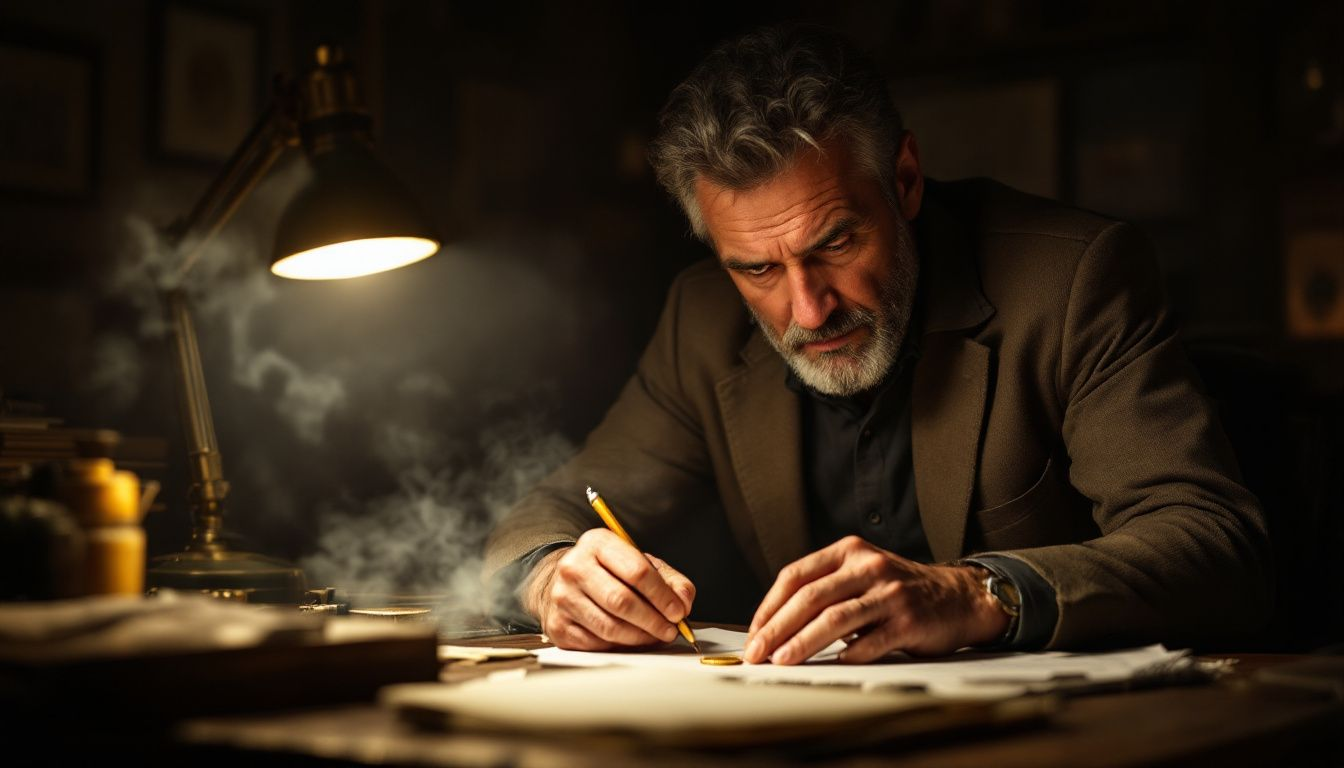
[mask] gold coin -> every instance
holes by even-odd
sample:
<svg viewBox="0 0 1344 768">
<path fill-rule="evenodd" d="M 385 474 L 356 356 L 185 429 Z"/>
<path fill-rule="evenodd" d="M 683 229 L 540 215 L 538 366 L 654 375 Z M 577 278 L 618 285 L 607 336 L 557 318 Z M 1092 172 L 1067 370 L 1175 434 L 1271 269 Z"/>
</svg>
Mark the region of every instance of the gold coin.
<svg viewBox="0 0 1344 768">
<path fill-rule="evenodd" d="M 717 666 L 737 665 L 744 663 L 739 656 L 723 655 L 717 656 L 703 656 L 699 659 L 701 664 Z"/>
</svg>

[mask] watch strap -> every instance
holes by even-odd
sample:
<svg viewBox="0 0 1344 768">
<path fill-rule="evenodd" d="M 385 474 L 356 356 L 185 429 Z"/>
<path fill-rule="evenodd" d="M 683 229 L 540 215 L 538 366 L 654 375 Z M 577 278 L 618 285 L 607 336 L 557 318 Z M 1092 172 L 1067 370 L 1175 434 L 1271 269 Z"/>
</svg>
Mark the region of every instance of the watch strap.
<svg viewBox="0 0 1344 768">
<path fill-rule="evenodd" d="M 974 560 L 958 560 L 951 564 L 962 566 L 971 566 L 982 574 L 979 581 L 982 590 L 993 599 L 998 606 L 1010 619 L 1003 634 L 995 641 L 985 647 L 1002 647 L 1008 645 L 1014 638 L 1017 632 L 1022 612 L 1022 602 L 1020 592 L 1015 583 L 982 563 Z"/>
</svg>

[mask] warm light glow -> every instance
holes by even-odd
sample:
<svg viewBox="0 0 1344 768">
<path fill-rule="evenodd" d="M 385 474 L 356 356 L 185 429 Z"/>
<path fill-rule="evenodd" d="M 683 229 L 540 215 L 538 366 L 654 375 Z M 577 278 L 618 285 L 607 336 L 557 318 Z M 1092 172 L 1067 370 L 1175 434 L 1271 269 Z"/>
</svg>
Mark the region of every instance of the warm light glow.
<svg viewBox="0 0 1344 768">
<path fill-rule="evenodd" d="M 386 237 L 347 241 L 312 249 L 291 255 L 274 263 L 271 269 L 274 274 L 291 279 L 320 280 L 353 278 L 406 266 L 428 257 L 438 250 L 439 244 L 432 240 L 413 237 Z"/>
</svg>

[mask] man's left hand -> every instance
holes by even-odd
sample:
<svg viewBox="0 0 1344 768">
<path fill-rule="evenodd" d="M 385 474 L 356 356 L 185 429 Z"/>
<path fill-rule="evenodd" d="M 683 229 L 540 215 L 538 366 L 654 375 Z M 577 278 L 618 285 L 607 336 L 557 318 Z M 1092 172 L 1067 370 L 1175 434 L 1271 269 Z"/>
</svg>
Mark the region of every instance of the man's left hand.
<svg viewBox="0 0 1344 768">
<path fill-rule="evenodd" d="M 981 587 L 982 570 L 974 566 L 927 565 L 904 559 L 852 535 L 785 566 L 759 607 L 750 626 L 744 659 L 752 663 L 796 664 L 806 660 L 839 638 L 850 641 L 840 655 L 841 662 L 866 663 L 896 650 L 918 655 L 941 655 L 962 647 L 992 642 L 1006 631 L 1010 618 Z"/>
</svg>

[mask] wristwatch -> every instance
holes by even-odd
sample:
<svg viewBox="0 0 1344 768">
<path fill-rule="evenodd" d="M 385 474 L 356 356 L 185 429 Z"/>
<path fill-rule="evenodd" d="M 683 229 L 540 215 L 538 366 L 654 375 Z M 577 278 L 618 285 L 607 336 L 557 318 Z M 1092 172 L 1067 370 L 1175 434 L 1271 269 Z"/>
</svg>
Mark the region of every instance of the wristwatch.
<svg viewBox="0 0 1344 768">
<path fill-rule="evenodd" d="M 995 645 L 1006 645 L 1015 636 L 1021 613 L 1021 597 L 1017 586 L 1011 581 L 991 571 L 982 582 L 984 590 L 997 602 L 999 606 L 1009 617 L 1009 623 L 1003 635 Z"/>
<path fill-rule="evenodd" d="M 992 645 L 997 646 L 1006 645 L 1015 636 L 1021 613 L 1021 595 L 1016 585 L 1010 580 L 1001 576 L 977 562 L 958 561 L 958 564 L 973 566 L 985 574 L 981 581 L 982 589 L 995 601 L 998 606 L 1010 619 L 1004 634 Z"/>
</svg>

